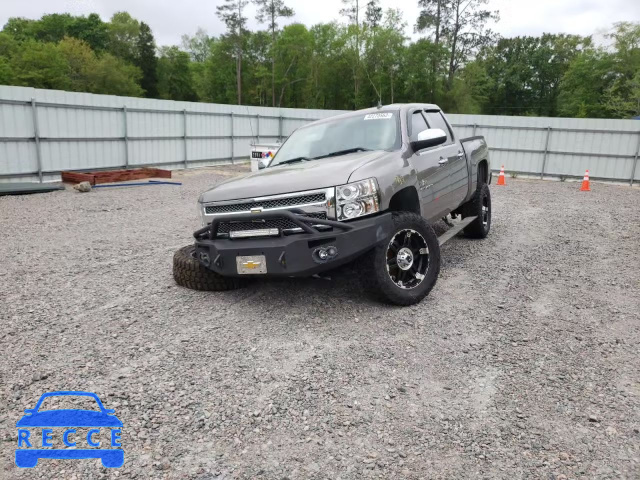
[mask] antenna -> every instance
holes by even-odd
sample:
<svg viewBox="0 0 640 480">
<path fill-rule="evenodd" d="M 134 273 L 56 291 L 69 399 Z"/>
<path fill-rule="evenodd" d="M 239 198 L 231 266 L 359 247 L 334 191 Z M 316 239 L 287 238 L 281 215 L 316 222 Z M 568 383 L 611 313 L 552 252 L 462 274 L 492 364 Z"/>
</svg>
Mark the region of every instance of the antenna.
<svg viewBox="0 0 640 480">
<path fill-rule="evenodd" d="M 251 137 L 253 142 L 253 146 L 257 144 L 257 139 L 254 135 L 253 129 L 252 122 L 251 114 L 249 109 L 248 106 L 245 106 L 247 113 L 249 117 L 249 123 L 251 131 Z"/>
</svg>

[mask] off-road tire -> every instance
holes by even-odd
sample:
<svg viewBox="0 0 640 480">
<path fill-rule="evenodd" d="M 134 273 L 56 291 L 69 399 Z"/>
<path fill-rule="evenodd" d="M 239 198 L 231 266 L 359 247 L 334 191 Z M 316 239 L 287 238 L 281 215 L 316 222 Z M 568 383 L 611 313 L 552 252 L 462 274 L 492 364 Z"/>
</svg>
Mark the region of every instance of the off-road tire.
<svg viewBox="0 0 640 480">
<path fill-rule="evenodd" d="M 464 233 L 467 237 L 479 239 L 485 238 L 489 233 L 491 225 L 491 199 L 489 186 L 483 183 L 478 189 L 472 199 L 462 206 L 461 210 L 463 219 L 472 216 L 477 216 L 477 218 L 464 229 Z M 485 215 L 485 211 L 483 210 L 483 206 L 488 207 L 488 215 Z"/>
<path fill-rule="evenodd" d="M 175 253 L 173 259 L 173 274 L 175 282 L 179 285 L 190 289 L 204 291 L 223 291 L 241 288 L 246 283 L 243 279 L 222 276 L 213 271 L 208 269 L 201 265 L 195 257 L 195 246 L 191 245 L 180 248 Z"/>
<path fill-rule="evenodd" d="M 430 292 L 436 283 L 440 268 L 440 250 L 437 237 L 429 223 L 418 214 L 407 212 L 393 213 L 393 221 L 394 227 L 392 233 L 385 240 L 381 242 L 373 249 L 363 255 L 357 263 L 361 283 L 366 292 L 378 299 L 396 305 L 406 306 L 418 303 Z M 421 283 L 413 288 L 400 288 L 392 278 L 387 266 L 390 244 L 398 233 L 410 229 L 420 234 L 421 239 L 425 241 L 428 248 L 428 266 Z"/>
</svg>

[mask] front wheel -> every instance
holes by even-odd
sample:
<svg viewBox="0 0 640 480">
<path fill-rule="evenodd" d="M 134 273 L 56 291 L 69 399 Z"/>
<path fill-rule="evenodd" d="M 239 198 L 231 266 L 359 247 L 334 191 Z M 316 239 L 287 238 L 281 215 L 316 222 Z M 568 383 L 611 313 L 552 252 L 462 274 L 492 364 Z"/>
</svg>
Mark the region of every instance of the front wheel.
<svg viewBox="0 0 640 480">
<path fill-rule="evenodd" d="M 360 278 L 364 288 L 378 297 L 389 303 L 406 306 L 418 303 L 430 292 L 437 280 L 440 267 L 440 250 L 438 240 L 431 226 L 419 215 L 407 212 L 393 213 L 394 228 L 391 235 L 372 250 L 364 255 L 360 261 Z"/>
<path fill-rule="evenodd" d="M 174 255 L 173 262 L 173 274 L 175 282 L 179 285 L 191 289 L 203 291 L 223 291 L 241 288 L 244 284 L 243 280 L 238 278 L 221 276 L 217 273 L 202 266 L 196 258 L 196 251 L 195 246 L 190 245 L 177 250 Z"/>
</svg>

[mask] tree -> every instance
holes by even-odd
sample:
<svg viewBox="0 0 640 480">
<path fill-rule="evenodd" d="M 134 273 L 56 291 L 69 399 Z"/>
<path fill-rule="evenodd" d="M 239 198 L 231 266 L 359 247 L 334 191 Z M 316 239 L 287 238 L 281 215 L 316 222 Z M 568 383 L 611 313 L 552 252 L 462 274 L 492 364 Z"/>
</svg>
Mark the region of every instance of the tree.
<svg viewBox="0 0 640 480">
<path fill-rule="evenodd" d="M 44 42 L 48 42 L 57 43 L 65 37 L 69 35 L 70 28 L 74 21 L 74 18 L 69 14 L 49 14 L 47 15 L 43 15 L 40 20 L 34 22 L 32 30 L 35 39 Z"/>
<path fill-rule="evenodd" d="M 24 41 L 30 39 L 35 39 L 33 31 L 36 21 L 20 17 L 11 17 L 3 27 L 3 32 L 8 34 L 17 41 Z"/>
<path fill-rule="evenodd" d="M 393 103 L 396 97 L 396 77 L 405 56 L 405 49 L 404 44 L 405 40 L 404 31 L 406 24 L 402 19 L 400 10 L 388 9 L 384 23 L 364 30 L 363 35 L 364 51 L 362 65 L 370 86 L 373 92 L 366 88 L 365 82 L 361 89 L 361 97 L 365 104 L 372 105 L 378 102 L 386 102 Z"/>
<path fill-rule="evenodd" d="M 607 37 L 613 40 L 616 51 L 614 58 L 614 70 L 616 74 L 611 86 L 607 90 L 605 95 L 607 108 L 618 118 L 628 118 L 633 116 L 640 115 L 640 23 L 620 22 L 615 24 L 613 30 Z"/>
<path fill-rule="evenodd" d="M 430 87 L 430 96 L 429 101 L 436 102 L 436 85 L 441 59 L 441 39 L 444 31 L 451 20 L 452 7 L 451 0 L 419 0 L 418 4 L 420 8 L 419 16 L 414 29 L 418 32 L 427 32 L 432 33 L 432 40 L 435 48 L 431 49 L 431 70 L 429 71 Z"/>
<path fill-rule="evenodd" d="M 278 103 L 279 108 L 284 103 L 289 106 L 296 107 L 303 105 L 306 97 L 305 83 L 309 77 L 310 71 L 310 64 L 309 60 L 312 54 L 313 39 L 306 27 L 301 24 L 291 24 L 284 28 L 277 40 L 276 51 L 279 60 L 277 72 L 280 89 Z"/>
<path fill-rule="evenodd" d="M 38 42 L 34 40 L 29 40 L 22 42 L 10 61 L 10 65 L 16 85 L 48 89 L 69 90 L 71 84 L 68 72 L 68 64 L 65 57 L 55 44 Z"/>
<path fill-rule="evenodd" d="M 94 86 L 92 82 L 95 78 L 95 72 L 97 61 L 96 55 L 87 43 L 72 37 L 66 37 L 58 44 L 58 48 L 66 59 L 68 66 L 68 76 L 70 83 L 68 88 L 73 91 L 88 92 L 94 91 Z"/>
<path fill-rule="evenodd" d="M 193 80 L 191 76 L 191 71 L 189 67 L 190 61 L 189 55 L 185 52 L 181 51 L 177 46 L 171 47 L 162 47 L 161 54 L 158 63 L 158 76 L 159 78 L 158 89 L 160 97 L 166 99 L 184 101 L 195 101 L 197 98 L 193 86 Z"/>
<path fill-rule="evenodd" d="M 244 33 L 247 17 L 243 16 L 243 12 L 250 0 L 225 0 L 225 3 L 216 7 L 218 17 L 227 25 L 228 35 L 233 41 L 235 49 L 234 53 L 236 60 L 236 77 L 237 99 L 238 105 L 242 104 L 242 62 Z"/>
<path fill-rule="evenodd" d="M 341 15 L 346 16 L 350 23 L 349 29 L 347 31 L 348 36 L 353 38 L 355 41 L 352 47 L 351 52 L 347 52 L 348 55 L 353 57 L 350 61 L 352 65 L 352 73 L 354 84 L 353 107 L 358 108 L 359 86 L 360 58 L 360 51 L 361 47 L 360 42 L 360 0 L 342 0 L 344 7 L 340 11 Z"/>
<path fill-rule="evenodd" d="M 365 21 L 368 26 L 374 29 L 380 26 L 381 21 L 383 16 L 382 12 L 382 8 L 380 5 L 379 0 L 370 0 L 366 6 L 365 17 Z"/>
<path fill-rule="evenodd" d="M 183 50 L 190 54 L 192 61 L 202 63 L 208 59 L 211 53 L 212 44 L 215 40 L 215 38 L 209 37 L 206 31 L 202 28 L 198 28 L 194 36 L 182 35 L 181 42 Z"/>
<path fill-rule="evenodd" d="M 560 83 L 558 99 L 558 112 L 560 116 L 586 118 L 605 118 L 612 115 L 604 101 L 605 95 L 614 81 L 614 55 L 601 48 L 588 48 L 578 54 L 570 63 Z"/>
<path fill-rule="evenodd" d="M 493 12 L 482 8 L 490 0 L 452 0 L 451 22 L 445 27 L 450 50 L 447 80 L 448 89 L 451 89 L 455 73 L 470 56 L 484 46 L 491 44 L 496 37 L 491 30 L 486 29 L 486 24 L 490 21 L 499 21 L 499 15 L 497 11 Z"/>
<path fill-rule="evenodd" d="M 106 50 L 109 40 L 109 27 L 107 23 L 103 22 L 98 14 L 94 13 L 86 16 L 75 17 L 68 27 L 67 32 L 68 36 L 82 40 L 88 44 L 94 51 L 98 53 Z"/>
<path fill-rule="evenodd" d="M 137 97 L 142 96 L 144 92 L 140 86 L 140 82 L 142 74 L 139 68 L 133 65 L 127 63 L 123 60 L 108 53 L 103 53 L 99 59 L 96 65 L 92 80 L 93 89 L 94 93 Z"/>
<path fill-rule="evenodd" d="M 110 53 L 128 62 L 134 62 L 136 57 L 136 52 L 137 48 L 136 44 L 140 33 L 140 24 L 136 19 L 132 18 L 130 14 L 126 12 L 117 12 L 111 18 L 109 25 L 109 38 L 108 49 Z"/>
<path fill-rule="evenodd" d="M 137 54 L 135 63 L 140 69 L 142 73 L 141 86 L 145 92 L 145 95 L 149 98 L 156 98 L 158 95 L 158 89 L 157 85 L 158 81 L 157 66 L 158 60 L 156 56 L 156 47 L 154 38 L 150 28 L 146 23 L 142 22 L 137 40 Z"/>
<path fill-rule="evenodd" d="M 272 106 L 276 105 L 275 80 L 275 53 L 276 33 L 278 25 L 278 19 L 292 17 L 294 13 L 293 9 L 285 5 L 284 0 L 253 0 L 258 7 L 256 18 L 260 23 L 266 23 L 271 33 L 271 68 Z"/>
</svg>

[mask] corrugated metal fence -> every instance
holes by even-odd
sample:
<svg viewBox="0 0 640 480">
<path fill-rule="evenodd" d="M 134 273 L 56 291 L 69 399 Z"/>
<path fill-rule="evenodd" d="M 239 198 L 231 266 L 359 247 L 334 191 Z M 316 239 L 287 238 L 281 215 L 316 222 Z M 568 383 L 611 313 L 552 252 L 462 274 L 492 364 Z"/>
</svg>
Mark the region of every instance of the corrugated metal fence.
<svg viewBox="0 0 640 480">
<path fill-rule="evenodd" d="M 339 111 L 253 107 L 157 100 L 0 86 L 0 181 L 58 180 L 60 171 L 136 167 L 150 165 L 171 169 L 247 161 L 251 142 L 271 142 L 285 138 L 296 128 L 312 120 L 335 115 Z M 588 167 L 593 178 L 631 182 L 640 180 L 640 169 L 636 168 L 640 146 L 640 121 L 616 120 L 460 115 L 448 115 L 460 136 L 485 135 L 492 152 L 492 166 L 497 169 L 503 163 L 508 172 L 533 175 L 580 177 Z"/>
</svg>

